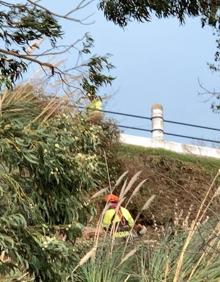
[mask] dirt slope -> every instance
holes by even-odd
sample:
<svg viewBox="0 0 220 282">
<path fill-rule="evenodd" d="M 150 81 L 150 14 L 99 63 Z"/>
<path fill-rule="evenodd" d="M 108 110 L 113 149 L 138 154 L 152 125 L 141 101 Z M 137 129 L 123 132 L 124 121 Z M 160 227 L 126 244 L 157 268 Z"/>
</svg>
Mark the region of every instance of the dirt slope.
<svg viewBox="0 0 220 282">
<path fill-rule="evenodd" d="M 129 208 L 134 215 L 137 214 L 140 209 L 151 195 L 155 193 L 156 197 L 150 208 L 142 214 L 142 222 L 151 225 L 152 223 L 152 215 L 154 216 L 158 224 L 165 224 L 174 221 L 175 215 L 174 216 L 175 204 L 177 201 L 178 207 L 178 212 L 183 212 L 183 217 L 187 215 L 190 209 L 192 209 L 190 216 L 191 220 L 195 215 L 195 213 L 220 166 L 220 160 L 194 157 L 176 154 L 165 150 L 158 150 L 146 149 L 139 147 L 125 145 L 127 146 L 122 146 L 118 153 L 121 164 L 121 172 L 128 170 L 130 176 L 133 176 L 137 171 L 142 170 L 140 181 L 145 178 L 148 179 L 146 183 L 142 188 L 139 193 L 134 199 Z M 220 216 L 220 205 L 219 198 L 216 198 L 208 213 L 211 217 L 215 213 Z M 219 184 L 220 181 L 217 181 L 213 188 L 213 193 Z"/>
</svg>

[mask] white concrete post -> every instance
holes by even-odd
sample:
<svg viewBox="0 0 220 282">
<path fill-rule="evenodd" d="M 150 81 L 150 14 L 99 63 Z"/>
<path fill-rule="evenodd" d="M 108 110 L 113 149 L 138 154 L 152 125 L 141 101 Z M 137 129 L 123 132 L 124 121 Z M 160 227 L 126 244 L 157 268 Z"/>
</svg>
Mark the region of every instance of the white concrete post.
<svg viewBox="0 0 220 282">
<path fill-rule="evenodd" d="M 158 104 L 154 104 L 151 109 L 152 127 L 152 138 L 153 140 L 162 141 L 164 140 L 164 132 L 163 115 L 163 109 L 162 105 Z"/>
</svg>

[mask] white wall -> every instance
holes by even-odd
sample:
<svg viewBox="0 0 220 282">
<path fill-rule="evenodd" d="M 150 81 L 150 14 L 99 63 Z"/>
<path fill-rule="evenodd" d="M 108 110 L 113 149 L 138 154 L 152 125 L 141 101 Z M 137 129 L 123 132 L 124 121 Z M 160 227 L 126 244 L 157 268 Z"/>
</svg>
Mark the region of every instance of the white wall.
<svg viewBox="0 0 220 282">
<path fill-rule="evenodd" d="M 139 136 L 135 136 L 126 134 L 121 134 L 121 142 L 127 144 L 140 146 L 148 148 L 161 148 L 179 153 L 195 155 L 202 156 L 218 158 L 220 159 L 220 149 L 211 148 L 207 147 L 200 146 L 187 144 L 183 144 L 175 142 L 166 141 L 162 140 L 156 140 L 149 138 Z"/>
</svg>

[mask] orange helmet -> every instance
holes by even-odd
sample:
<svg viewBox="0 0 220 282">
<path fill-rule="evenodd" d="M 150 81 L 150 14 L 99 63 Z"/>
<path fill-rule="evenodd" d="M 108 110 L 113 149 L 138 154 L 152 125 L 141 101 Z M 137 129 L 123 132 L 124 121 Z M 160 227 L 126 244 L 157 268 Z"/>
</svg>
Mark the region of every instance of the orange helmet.
<svg viewBox="0 0 220 282">
<path fill-rule="evenodd" d="M 108 204 L 108 202 L 112 202 L 116 203 L 119 202 L 119 197 L 113 194 L 109 194 L 105 196 L 105 200 Z"/>
</svg>

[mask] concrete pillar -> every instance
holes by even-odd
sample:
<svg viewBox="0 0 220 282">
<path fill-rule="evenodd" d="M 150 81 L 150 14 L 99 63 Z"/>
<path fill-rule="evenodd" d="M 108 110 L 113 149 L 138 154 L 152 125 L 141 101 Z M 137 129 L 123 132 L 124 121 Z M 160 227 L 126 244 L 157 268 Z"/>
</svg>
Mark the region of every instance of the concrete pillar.
<svg viewBox="0 0 220 282">
<path fill-rule="evenodd" d="M 154 104 L 151 109 L 152 127 L 152 139 L 155 140 L 160 141 L 164 140 L 164 131 L 163 114 L 163 109 L 162 105 L 158 104 Z"/>
</svg>

